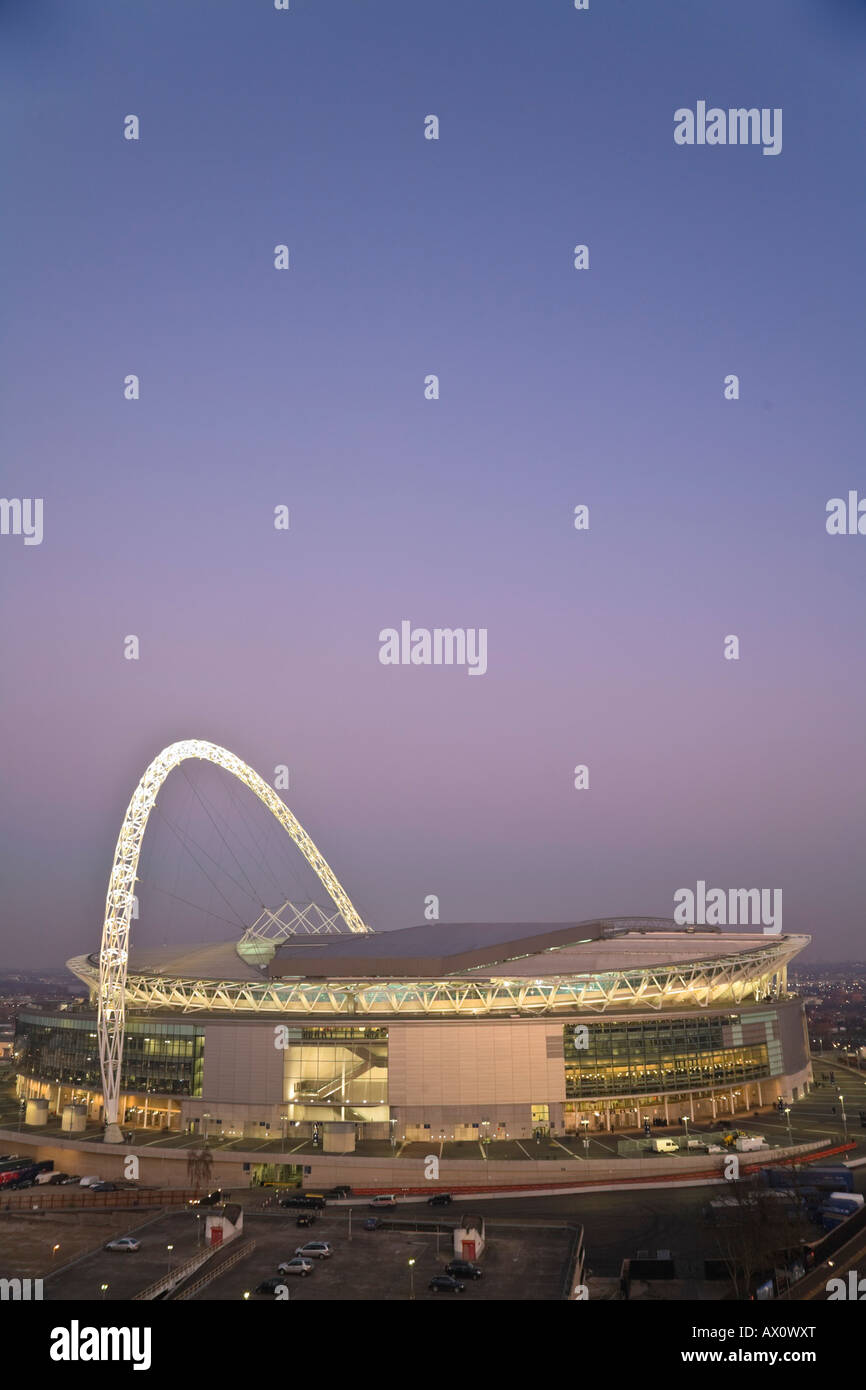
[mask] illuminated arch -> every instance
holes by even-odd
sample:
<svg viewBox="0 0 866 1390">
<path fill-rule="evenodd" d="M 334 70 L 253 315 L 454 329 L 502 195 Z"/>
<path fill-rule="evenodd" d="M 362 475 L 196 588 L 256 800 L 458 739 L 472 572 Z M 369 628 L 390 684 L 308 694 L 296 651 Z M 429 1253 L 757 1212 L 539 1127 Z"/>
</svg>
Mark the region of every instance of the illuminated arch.
<svg viewBox="0 0 866 1390">
<path fill-rule="evenodd" d="M 130 923 L 140 851 L 145 828 L 159 790 L 171 770 L 189 758 L 204 759 L 228 771 L 258 796 L 291 837 L 333 900 L 350 932 L 365 933 L 371 930 L 360 917 L 337 878 L 306 832 L 272 787 L 238 757 L 218 745 L 198 740 L 185 740 L 166 747 L 149 765 L 130 800 L 119 834 L 108 889 L 100 954 L 98 1017 L 98 1038 L 105 1107 L 106 1142 L 121 1142 L 118 1117 L 125 1022 L 125 1001 Z"/>
</svg>

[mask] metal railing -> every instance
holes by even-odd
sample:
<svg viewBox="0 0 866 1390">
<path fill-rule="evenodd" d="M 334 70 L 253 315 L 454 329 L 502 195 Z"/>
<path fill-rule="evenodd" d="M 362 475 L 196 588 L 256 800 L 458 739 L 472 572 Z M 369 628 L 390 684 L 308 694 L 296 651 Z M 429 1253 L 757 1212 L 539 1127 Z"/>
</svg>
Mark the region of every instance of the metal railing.
<svg viewBox="0 0 866 1390">
<path fill-rule="evenodd" d="M 181 1301 L 189 1298 L 252 1253 L 256 1247 L 256 1240 L 243 1240 L 237 1247 L 233 1247 L 228 1258 L 208 1270 L 205 1275 L 186 1288 L 174 1293 L 174 1299 Z"/>
</svg>

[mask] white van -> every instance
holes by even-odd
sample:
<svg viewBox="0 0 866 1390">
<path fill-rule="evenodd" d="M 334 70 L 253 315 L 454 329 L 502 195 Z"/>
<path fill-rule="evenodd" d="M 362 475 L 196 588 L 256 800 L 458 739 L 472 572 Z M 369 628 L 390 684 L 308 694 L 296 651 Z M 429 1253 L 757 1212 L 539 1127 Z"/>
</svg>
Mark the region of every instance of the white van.
<svg viewBox="0 0 866 1390">
<path fill-rule="evenodd" d="M 650 1150 L 654 1152 L 667 1154 L 678 1153 L 679 1149 L 679 1145 L 673 1138 L 653 1138 L 650 1142 Z"/>
</svg>

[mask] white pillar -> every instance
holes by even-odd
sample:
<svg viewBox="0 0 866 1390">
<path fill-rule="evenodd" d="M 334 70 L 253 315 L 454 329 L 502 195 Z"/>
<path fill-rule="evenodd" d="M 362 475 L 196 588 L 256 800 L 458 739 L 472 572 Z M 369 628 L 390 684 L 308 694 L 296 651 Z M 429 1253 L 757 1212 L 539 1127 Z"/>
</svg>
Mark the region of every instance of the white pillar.
<svg viewBox="0 0 866 1390">
<path fill-rule="evenodd" d="M 693 1095 L 690 1091 L 689 1096 L 690 1117 L 692 1122 L 693 1122 L 695 1118 L 694 1105 Z"/>
<path fill-rule="evenodd" d="M 668 1099 L 666 1094 L 663 1098 L 664 1104 L 664 1111 L 666 1124 L 669 1123 L 669 1116 Z"/>
</svg>

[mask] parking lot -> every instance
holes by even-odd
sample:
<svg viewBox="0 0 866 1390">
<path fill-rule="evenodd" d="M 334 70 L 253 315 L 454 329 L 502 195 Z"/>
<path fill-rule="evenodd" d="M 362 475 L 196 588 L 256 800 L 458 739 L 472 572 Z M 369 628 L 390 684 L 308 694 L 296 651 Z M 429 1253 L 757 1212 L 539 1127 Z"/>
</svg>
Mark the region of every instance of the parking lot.
<svg viewBox="0 0 866 1390">
<path fill-rule="evenodd" d="M 104 1251 L 99 1245 L 69 1267 L 60 1270 L 45 1281 L 44 1296 L 45 1301 L 104 1299 L 108 1301 L 129 1299 L 167 1273 L 170 1265 L 177 1266 L 197 1252 L 203 1239 L 204 1220 L 199 1221 L 195 1213 L 185 1209 L 147 1217 L 133 1212 L 126 1214 L 127 1225 L 120 1213 L 114 1223 L 113 1236 L 131 1235 L 141 1240 L 141 1250 L 131 1254 Z"/>
<path fill-rule="evenodd" d="M 276 1301 L 253 1292 L 260 1282 L 276 1274 L 279 1262 L 290 1258 L 307 1239 L 328 1241 L 335 1249 L 330 1259 L 316 1260 L 313 1272 L 309 1277 L 287 1276 L 289 1301 L 444 1299 L 477 1300 L 556 1300 L 561 1298 L 573 1233 L 565 1226 L 524 1227 L 506 1222 L 487 1224 L 488 1247 L 477 1262 L 484 1272 L 478 1281 L 467 1280 L 464 1294 L 434 1293 L 428 1287 L 431 1277 L 442 1272 L 453 1255 L 452 1216 L 441 1222 L 439 1232 L 394 1230 L 388 1222 L 375 1232 L 363 1230 L 363 1214 L 355 1212 L 350 1241 L 347 1209 L 327 1209 L 311 1228 L 297 1229 L 294 1217 L 251 1216 L 245 1222 L 244 1234 L 257 1242 L 254 1253 L 200 1292 L 198 1299 L 236 1301 L 248 1294 L 257 1301 Z"/>
</svg>

